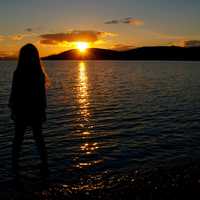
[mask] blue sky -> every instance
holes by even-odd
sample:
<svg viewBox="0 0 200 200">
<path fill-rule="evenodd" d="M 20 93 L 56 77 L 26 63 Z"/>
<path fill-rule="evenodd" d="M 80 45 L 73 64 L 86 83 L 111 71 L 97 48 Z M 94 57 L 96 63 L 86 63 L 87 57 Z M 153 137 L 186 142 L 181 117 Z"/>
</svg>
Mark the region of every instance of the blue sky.
<svg viewBox="0 0 200 200">
<path fill-rule="evenodd" d="M 28 42 L 34 43 L 40 48 L 43 55 L 57 52 L 72 48 L 71 41 L 58 40 L 59 35 L 56 34 L 63 33 L 70 34 L 74 31 L 79 31 L 80 34 L 85 31 L 113 33 L 113 35 L 98 35 L 97 41 L 91 42 L 91 46 L 105 48 L 140 46 L 165 45 L 183 45 L 184 41 L 191 40 L 200 41 L 200 1 L 196 0 L 185 1 L 181 0 L 170 0 L 166 1 L 162 0 L 103 0 L 99 1 L 93 0 L 36 0 L 32 1 L 28 0 L 7 0 L 0 3 L 0 54 L 13 51 L 13 54 L 17 52 L 20 46 Z M 42 44 L 40 36 L 47 34 L 55 34 L 51 36 L 47 35 L 48 39 L 56 39 L 53 44 Z M 115 23 L 105 24 L 107 21 L 118 20 L 119 23 Z M 126 18 L 130 18 L 127 23 L 121 23 Z M 140 21 L 144 23 L 136 23 Z"/>
</svg>

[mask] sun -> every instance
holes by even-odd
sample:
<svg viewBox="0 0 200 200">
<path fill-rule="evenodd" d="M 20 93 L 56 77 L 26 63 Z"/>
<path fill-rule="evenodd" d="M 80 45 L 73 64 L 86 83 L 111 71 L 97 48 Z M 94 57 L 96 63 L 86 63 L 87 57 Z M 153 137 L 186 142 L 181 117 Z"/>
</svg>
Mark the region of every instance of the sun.
<svg viewBox="0 0 200 200">
<path fill-rule="evenodd" d="M 85 42 L 76 42 L 76 48 L 82 53 L 86 52 L 87 48 L 89 48 L 89 43 Z"/>
</svg>

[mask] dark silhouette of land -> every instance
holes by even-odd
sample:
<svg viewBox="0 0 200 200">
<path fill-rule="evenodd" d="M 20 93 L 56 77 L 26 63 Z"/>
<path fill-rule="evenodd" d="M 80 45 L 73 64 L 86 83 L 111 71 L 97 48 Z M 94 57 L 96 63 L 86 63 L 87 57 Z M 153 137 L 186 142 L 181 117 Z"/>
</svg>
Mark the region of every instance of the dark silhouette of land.
<svg viewBox="0 0 200 200">
<path fill-rule="evenodd" d="M 53 60 L 83 60 L 81 59 L 90 60 L 107 60 L 120 59 L 121 57 L 121 52 L 116 51 L 107 49 L 89 48 L 86 53 L 80 53 L 78 49 L 74 49 L 60 53 L 61 54 L 52 55 L 45 57 L 42 59 Z"/>
<path fill-rule="evenodd" d="M 89 48 L 86 53 L 80 53 L 78 49 L 74 49 L 62 52 L 58 54 L 52 55 L 47 56 L 42 58 L 42 60 L 172 60 L 177 61 L 181 60 L 190 61 L 200 61 L 200 47 L 188 47 L 168 46 L 154 46 L 150 47 L 143 47 L 121 51 L 106 49 L 93 48 Z M 0 60 L 16 60 L 16 56 L 2 56 L 4 57 L 0 57 Z"/>
<path fill-rule="evenodd" d="M 0 56 L 0 61 L 7 60 L 16 60 L 18 58 L 15 56 Z"/>
<path fill-rule="evenodd" d="M 168 46 L 158 46 L 154 47 L 145 47 L 137 48 L 125 51 L 119 51 L 106 49 L 90 48 L 88 49 L 86 53 L 80 53 L 79 50 L 75 49 L 63 52 L 55 55 L 51 55 L 43 58 L 45 60 L 183 60 L 200 61 L 200 47 L 188 47 Z"/>
</svg>

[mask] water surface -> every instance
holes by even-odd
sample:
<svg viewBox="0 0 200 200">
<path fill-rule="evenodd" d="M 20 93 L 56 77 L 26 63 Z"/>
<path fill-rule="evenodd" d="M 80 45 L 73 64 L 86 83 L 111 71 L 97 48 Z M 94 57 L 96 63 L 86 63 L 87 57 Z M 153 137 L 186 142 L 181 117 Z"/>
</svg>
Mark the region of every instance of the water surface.
<svg viewBox="0 0 200 200">
<path fill-rule="evenodd" d="M 47 122 L 44 126 L 44 133 L 49 155 L 49 163 L 52 179 L 63 183 L 71 181 L 78 182 L 89 181 L 99 183 L 106 177 L 111 177 L 115 174 L 123 174 L 129 171 L 145 168 L 152 169 L 160 165 L 179 163 L 184 160 L 194 160 L 200 157 L 200 64 L 199 62 L 193 62 L 123 61 L 46 61 L 45 66 L 52 84 L 48 90 L 48 99 Z M 0 66 L 0 177 L 3 182 L 11 179 L 11 147 L 14 130 L 13 123 L 10 119 L 10 113 L 7 106 L 11 84 L 12 74 L 16 66 L 16 61 L 1 61 Z M 27 129 L 20 160 L 23 175 L 32 178 L 37 177 L 37 170 L 39 162 L 39 158 L 30 129 Z"/>
</svg>

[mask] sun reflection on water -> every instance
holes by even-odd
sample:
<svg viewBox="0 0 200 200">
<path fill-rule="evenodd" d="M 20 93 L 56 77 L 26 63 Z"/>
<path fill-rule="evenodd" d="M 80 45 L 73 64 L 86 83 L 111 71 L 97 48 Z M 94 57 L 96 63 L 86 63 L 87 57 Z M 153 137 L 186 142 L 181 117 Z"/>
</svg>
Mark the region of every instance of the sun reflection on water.
<svg viewBox="0 0 200 200">
<path fill-rule="evenodd" d="M 79 85 L 78 98 L 80 110 L 81 115 L 85 121 L 88 121 L 90 116 L 90 113 L 88 109 L 89 105 L 88 86 L 88 80 L 86 68 L 86 64 L 84 62 L 80 62 L 79 65 Z"/>
<path fill-rule="evenodd" d="M 81 121 L 80 119 L 81 134 L 82 135 L 80 135 L 83 140 L 83 142 L 80 146 L 80 148 L 81 154 L 86 155 L 86 156 L 95 153 L 96 150 L 99 149 L 99 143 L 95 142 L 90 142 L 89 140 L 92 133 L 91 130 L 92 126 L 93 127 L 91 123 L 91 115 L 89 107 L 90 107 L 89 99 L 88 84 L 87 66 L 85 62 L 80 62 L 78 68 L 78 73 L 79 71 L 78 78 L 78 88 L 77 97 L 79 106 Z M 99 163 L 103 161 L 100 160 L 85 160 L 85 162 L 84 163 L 82 159 L 76 166 L 76 167 L 81 168 L 90 167 Z"/>
<path fill-rule="evenodd" d="M 98 143 L 96 142 L 92 143 L 86 143 L 84 144 L 80 147 L 82 151 L 83 151 L 87 154 L 91 154 L 91 152 L 92 152 L 99 148 L 98 145 Z"/>
</svg>

